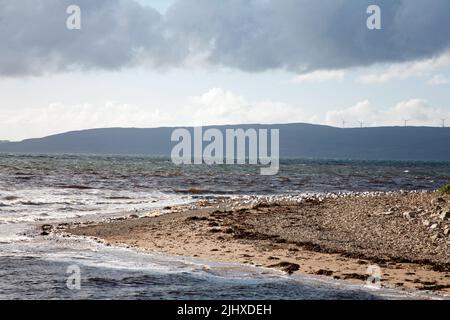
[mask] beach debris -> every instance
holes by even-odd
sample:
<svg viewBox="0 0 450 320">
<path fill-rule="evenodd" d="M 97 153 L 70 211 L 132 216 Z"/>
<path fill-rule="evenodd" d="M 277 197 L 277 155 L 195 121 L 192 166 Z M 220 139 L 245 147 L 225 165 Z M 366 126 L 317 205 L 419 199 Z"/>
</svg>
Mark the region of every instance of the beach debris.
<svg viewBox="0 0 450 320">
<path fill-rule="evenodd" d="M 365 281 L 367 280 L 368 276 L 364 274 L 354 273 L 347 273 L 343 275 L 344 280 L 345 279 L 354 279 L 358 280 Z"/>
<path fill-rule="evenodd" d="M 450 288 L 450 285 L 445 285 L 437 284 L 435 285 L 424 285 L 423 287 L 419 287 L 418 290 L 431 291 L 437 291 L 446 289 Z"/>
<path fill-rule="evenodd" d="M 206 217 L 192 216 L 187 218 L 186 217 L 186 221 L 204 221 L 209 219 Z"/>
<path fill-rule="evenodd" d="M 232 228 L 225 228 L 223 231 L 223 233 L 228 234 L 232 234 L 234 232 Z"/>
<path fill-rule="evenodd" d="M 330 270 L 320 269 L 316 272 L 314 273 L 317 275 L 331 276 L 333 273 L 334 272 Z"/>
<path fill-rule="evenodd" d="M 290 275 L 299 270 L 300 270 L 300 265 L 297 265 L 299 264 L 283 261 L 281 262 L 273 265 L 267 266 L 270 268 L 274 268 L 279 269 L 284 272 L 288 273 Z"/>
</svg>

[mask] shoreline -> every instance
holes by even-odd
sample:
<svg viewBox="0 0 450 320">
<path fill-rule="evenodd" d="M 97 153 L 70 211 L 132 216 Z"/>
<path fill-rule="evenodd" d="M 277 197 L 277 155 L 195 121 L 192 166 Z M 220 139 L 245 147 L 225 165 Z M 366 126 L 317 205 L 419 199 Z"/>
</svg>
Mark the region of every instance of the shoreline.
<svg viewBox="0 0 450 320">
<path fill-rule="evenodd" d="M 443 295 L 450 295 L 450 236 L 449 232 L 450 218 L 445 214 L 450 208 L 450 197 L 428 192 L 373 193 L 341 196 L 308 196 L 301 200 L 276 198 L 268 200 L 249 201 L 235 200 L 220 200 L 216 203 L 199 202 L 194 209 L 191 205 L 172 207 L 169 213 L 141 218 L 134 215 L 105 222 L 85 225 L 65 225 L 61 227 L 45 227 L 44 233 L 54 230 L 70 235 L 90 237 L 114 246 L 127 246 L 151 252 L 204 259 L 221 262 L 234 262 L 261 267 L 267 267 L 281 270 L 289 274 L 300 273 L 348 281 L 355 284 L 365 284 L 369 276 L 368 267 L 375 265 L 381 269 L 380 279 L 382 287 L 411 290 L 424 290 Z"/>
</svg>

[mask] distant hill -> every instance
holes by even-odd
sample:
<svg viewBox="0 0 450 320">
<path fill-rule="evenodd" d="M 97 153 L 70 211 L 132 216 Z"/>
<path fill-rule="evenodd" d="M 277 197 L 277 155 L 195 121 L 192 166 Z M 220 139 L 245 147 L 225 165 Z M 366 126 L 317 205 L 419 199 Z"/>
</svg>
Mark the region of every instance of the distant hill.
<svg viewBox="0 0 450 320">
<path fill-rule="evenodd" d="M 280 128 L 280 157 L 292 157 L 334 159 L 379 160 L 435 160 L 450 161 L 450 128 L 420 127 L 396 127 L 352 128 L 344 129 L 326 126 L 297 123 L 298 124 L 215 126 L 221 130 L 228 128 Z M 0 143 L 0 152 L 41 153 L 125 154 L 169 155 L 174 144 L 170 140 L 171 134 L 174 128 L 148 128 L 144 129 L 130 128 L 106 128 L 69 132 L 36 139 L 30 139 L 19 142 Z"/>
</svg>

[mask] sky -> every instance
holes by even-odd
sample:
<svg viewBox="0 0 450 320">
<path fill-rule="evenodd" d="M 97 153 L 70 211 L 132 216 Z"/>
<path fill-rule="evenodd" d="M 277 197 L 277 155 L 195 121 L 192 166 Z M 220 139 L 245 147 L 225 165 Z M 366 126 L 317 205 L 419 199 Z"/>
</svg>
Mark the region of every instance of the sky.
<svg viewBox="0 0 450 320">
<path fill-rule="evenodd" d="M 106 127 L 149 127 L 251 123 L 280 123 L 303 122 L 340 126 L 350 127 L 404 125 L 425 126 L 442 126 L 442 119 L 447 118 L 450 125 L 450 2 L 446 0 L 205 0 L 35 0 L 0 1 L 0 140 L 19 140 L 75 130 Z M 70 30 L 66 27 L 67 7 L 74 4 L 81 9 L 81 29 Z M 374 3 L 381 9 L 381 29 L 367 29 L 367 8 Z"/>
</svg>

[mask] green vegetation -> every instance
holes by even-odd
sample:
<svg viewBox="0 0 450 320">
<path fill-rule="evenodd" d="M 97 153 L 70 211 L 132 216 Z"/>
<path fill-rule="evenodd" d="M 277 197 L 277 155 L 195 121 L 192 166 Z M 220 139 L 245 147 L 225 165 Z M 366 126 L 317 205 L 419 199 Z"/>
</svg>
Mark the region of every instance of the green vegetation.
<svg viewBox="0 0 450 320">
<path fill-rule="evenodd" d="M 439 193 L 444 194 L 450 194 L 450 184 L 449 184 L 442 186 L 438 191 Z"/>
</svg>

